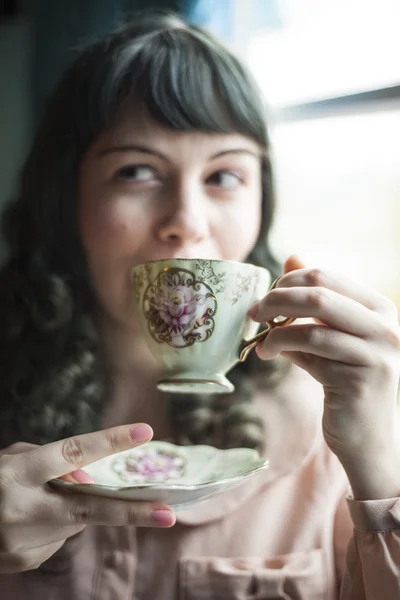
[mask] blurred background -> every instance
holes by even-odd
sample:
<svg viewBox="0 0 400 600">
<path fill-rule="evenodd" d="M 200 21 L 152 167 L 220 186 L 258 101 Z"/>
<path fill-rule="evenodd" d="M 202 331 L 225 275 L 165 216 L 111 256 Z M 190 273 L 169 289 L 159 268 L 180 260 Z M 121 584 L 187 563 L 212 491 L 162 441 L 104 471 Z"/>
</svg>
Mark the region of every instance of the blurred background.
<svg viewBox="0 0 400 600">
<path fill-rule="evenodd" d="M 151 7 L 169 9 L 180 13 L 193 23 L 204 26 L 215 32 L 250 66 L 266 97 L 277 173 L 278 212 L 273 231 L 273 245 L 280 259 L 295 251 L 309 265 L 333 268 L 375 288 L 394 300 L 400 309 L 400 82 L 400 0 L 0 0 L 0 209 L 12 196 L 20 168 L 47 97 L 70 60 L 77 45 L 110 29 L 131 10 Z"/>
</svg>

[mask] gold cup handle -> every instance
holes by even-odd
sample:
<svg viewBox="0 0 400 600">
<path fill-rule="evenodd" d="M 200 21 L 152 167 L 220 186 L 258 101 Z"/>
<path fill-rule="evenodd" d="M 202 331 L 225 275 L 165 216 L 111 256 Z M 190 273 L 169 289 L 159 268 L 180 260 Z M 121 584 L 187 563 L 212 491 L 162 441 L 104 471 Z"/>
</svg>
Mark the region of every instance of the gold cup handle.
<svg viewBox="0 0 400 600">
<path fill-rule="evenodd" d="M 255 336 L 248 340 L 243 340 L 241 345 L 240 352 L 239 361 L 244 362 L 247 358 L 251 350 L 254 348 L 267 337 L 271 330 L 278 326 L 285 326 L 290 324 L 296 319 L 293 317 L 288 317 L 284 318 L 280 317 L 278 317 L 266 322 L 267 328 L 259 333 Z M 275 288 L 280 278 L 280 277 L 274 280 L 269 290 L 270 291 Z"/>
</svg>

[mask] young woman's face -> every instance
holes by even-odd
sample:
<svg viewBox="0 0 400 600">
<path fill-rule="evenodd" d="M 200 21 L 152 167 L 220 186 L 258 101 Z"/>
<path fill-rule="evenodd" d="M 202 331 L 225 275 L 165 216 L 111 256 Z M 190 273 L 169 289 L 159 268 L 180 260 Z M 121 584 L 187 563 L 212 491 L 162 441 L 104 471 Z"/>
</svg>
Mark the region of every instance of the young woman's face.
<svg viewBox="0 0 400 600">
<path fill-rule="evenodd" d="M 114 320 L 126 326 L 133 320 L 130 275 L 133 266 L 147 261 L 174 257 L 244 260 L 254 246 L 259 232 L 261 220 L 261 150 L 257 143 L 240 134 L 207 134 L 195 131 L 179 132 L 160 125 L 148 117 L 141 115 L 136 118 L 131 116 L 120 120 L 116 127 L 100 136 L 87 152 L 81 166 L 78 189 L 79 203 L 79 228 L 94 288 L 103 311 Z"/>
</svg>

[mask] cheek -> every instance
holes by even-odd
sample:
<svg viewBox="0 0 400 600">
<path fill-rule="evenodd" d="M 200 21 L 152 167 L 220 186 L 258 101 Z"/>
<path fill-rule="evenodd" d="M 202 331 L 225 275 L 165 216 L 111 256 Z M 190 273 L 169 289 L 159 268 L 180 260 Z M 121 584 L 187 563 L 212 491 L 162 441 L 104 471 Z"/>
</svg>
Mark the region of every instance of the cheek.
<svg viewBox="0 0 400 600">
<path fill-rule="evenodd" d="M 83 243 L 92 283 L 99 302 L 106 314 L 110 316 L 117 321 L 127 325 L 132 322 L 132 311 L 131 292 L 129 275 L 132 264 L 132 256 L 139 253 L 144 239 L 148 234 L 144 224 L 149 222 L 148 218 L 137 210 L 132 208 L 132 203 L 124 202 L 119 200 L 114 202 L 97 203 L 96 207 L 90 207 L 89 203 L 83 205 L 80 211 L 79 222 L 81 237 Z"/>
<path fill-rule="evenodd" d="M 261 224 L 261 198 L 257 202 L 245 208 L 241 216 L 240 222 L 243 230 L 247 231 L 247 237 L 252 247 L 254 244 L 258 236 Z"/>
<path fill-rule="evenodd" d="M 261 197 L 258 201 L 258 195 L 254 198 L 249 194 L 247 201 L 242 202 L 235 208 L 225 213 L 223 218 L 220 222 L 220 240 L 224 239 L 224 254 L 226 258 L 241 261 L 246 258 L 253 248 L 257 240 L 259 234 L 261 223 Z"/>
<path fill-rule="evenodd" d="M 80 233 L 89 258 L 93 259 L 97 256 L 115 256 L 135 248 L 140 240 L 140 234 L 144 229 L 143 225 L 147 220 L 133 204 L 122 200 L 114 202 L 100 202 L 94 207 L 84 203 L 80 211 L 79 220 Z"/>
</svg>

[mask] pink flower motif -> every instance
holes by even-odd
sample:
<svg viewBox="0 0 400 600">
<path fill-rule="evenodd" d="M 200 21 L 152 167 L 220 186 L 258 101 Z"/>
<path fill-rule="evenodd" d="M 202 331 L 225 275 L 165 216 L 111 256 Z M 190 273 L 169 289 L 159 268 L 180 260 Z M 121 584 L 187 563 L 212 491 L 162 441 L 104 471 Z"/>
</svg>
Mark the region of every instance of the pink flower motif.
<svg viewBox="0 0 400 600">
<path fill-rule="evenodd" d="M 183 348 L 191 345 L 196 342 L 201 342 L 206 340 L 212 335 L 215 324 L 213 317 L 216 311 L 217 301 L 213 291 L 208 284 L 201 280 L 196 280 L 195 274 L 185 269 L 172 268 L 159 273 L 154 281 L 146 289 L 143 302 L 144 306 L 144 314 L 148 322 L 149 329 L 152 336 L 158 343 L 166 343 L 177 348 Z"/>
<path fill-rule="evenodd" d="M 117 458 L 113 465 L 114 471 L 119 474 L 120 478 L 130 483 L 160 482 L 181 477 L 184 473 L 184 459 L 178 455 L 154 449 L 140 449 L 129 455 Z"/>
<path fill-rule="evenodd" d="M 196 318 L 202 318 L 204 314 L 198 308 L 205 303 L 206 298 L 200 294 L 196 294 L 193 288 L 181 285 L 168 286 L 164 285 L 158 299 L 158 308 L 160 317 L 163 319 L 175 334 L 182 334 L 184 331 L 192 328 L 196 322 Z"/>
</svg>

